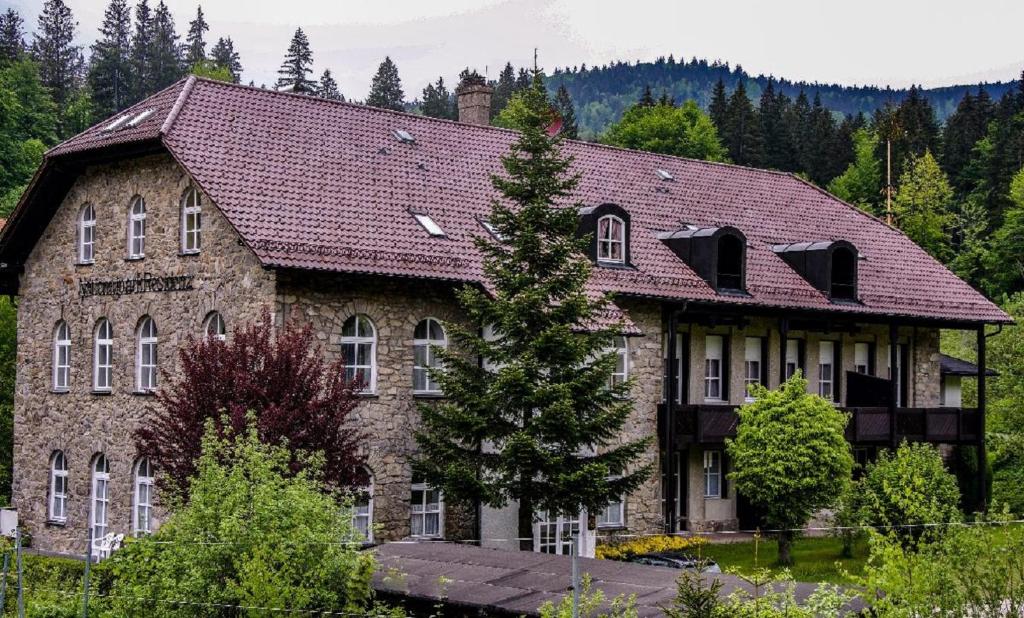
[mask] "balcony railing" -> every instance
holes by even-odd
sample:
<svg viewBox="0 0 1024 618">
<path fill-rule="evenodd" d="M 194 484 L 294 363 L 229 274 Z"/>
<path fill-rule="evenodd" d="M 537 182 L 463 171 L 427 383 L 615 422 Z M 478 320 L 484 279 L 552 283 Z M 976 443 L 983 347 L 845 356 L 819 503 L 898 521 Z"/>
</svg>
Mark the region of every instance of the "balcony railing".
<svg viewBox="0 0 1024 618">
<path fill-rule="evenodd" d="M 966 444 L 976 444 L 979 440 L 979 415 L 976 409 L 938 407 L 934 408 L 896 408 L 895 413 L 896 441 Z M 721 443 L 727 438 L 735 436 L 738 419 L 734 405 L 676 405 L 672 424 L 673 440 L 676 445 Z M 845 433 L 848 441 L 858 445 L 885 445 L 891 443 L 890 411 L 883 407 L 841 408 L 851 415 Z M 658 407 L 658 433 L 662 435 L 667 406 L 661 403 Z"/>
</svg>

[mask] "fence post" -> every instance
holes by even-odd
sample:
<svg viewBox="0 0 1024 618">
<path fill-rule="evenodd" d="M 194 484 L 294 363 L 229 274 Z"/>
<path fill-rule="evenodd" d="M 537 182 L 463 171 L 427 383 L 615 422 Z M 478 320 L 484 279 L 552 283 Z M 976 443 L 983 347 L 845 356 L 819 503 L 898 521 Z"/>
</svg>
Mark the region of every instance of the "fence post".
<svg viewBox="0 0 1024 618">
<path fill-rule="evenodd" d="M 5 608 L 6 594 L 7 580 L 9 572 L 10 560 L 10 553 L 5 550 L 3 562 L 2 573 L 0 581 L 0 615 L 3 615 Z"/>
<path fill-rule="evenodd" d="M 83 586 L 83 608 L 82 612 L 83 618 L 88 618 L 89 593 L 90 585 L 90 572 L 93 541 L 93 529 L 90 524 L 87 528 L 87 540 L 86 555 Z"/>
<path fill-rule="evenodd" d="M 572 609 L 572 618 L 580 618 L 580 588 L 581 586 L 578 561 L 580 532 L 577 532 L 572 539 L 571 559 L 572 581 L 572 592 L 573 596 Z"/>
<path fill-rule="evenodd" d="M 22 545 L 22 540 L 20 528 L 17 528 L 15 537 L 16 551 L 17 579 L 17 606 L 18 618 L 24 618 L 23 572 Z"/>
</svg>

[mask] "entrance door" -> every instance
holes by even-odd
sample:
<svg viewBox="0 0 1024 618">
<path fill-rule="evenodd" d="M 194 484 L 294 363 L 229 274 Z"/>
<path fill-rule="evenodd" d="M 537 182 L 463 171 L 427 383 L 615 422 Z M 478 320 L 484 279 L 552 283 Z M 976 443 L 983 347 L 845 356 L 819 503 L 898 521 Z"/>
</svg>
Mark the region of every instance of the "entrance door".
<svg viewBox="0 0 1024 618">
<path fill-rule="evenodd" d="M 580 533 L 580 522 L 583 517 L 569 518 L 559 516 L 553 517 L 546 511 L 542 511 L 537 514 L 536 519 L 534 537 L 534 548 L 536 552 L 563 555 L 571 555 L 573 538 Z"/>
</svg>

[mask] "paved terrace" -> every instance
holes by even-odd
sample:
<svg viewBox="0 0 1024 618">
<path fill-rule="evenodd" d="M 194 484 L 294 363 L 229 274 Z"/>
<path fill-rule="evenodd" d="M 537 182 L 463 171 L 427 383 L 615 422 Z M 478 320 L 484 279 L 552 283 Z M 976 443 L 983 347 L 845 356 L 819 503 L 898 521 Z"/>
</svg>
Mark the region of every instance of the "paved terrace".
<svg viewBox="0 0 1024 618">
<path fill-rule="evenodd" d="M 540 605 L 549 600 L 557 604 L 566 593 L 571 581 L 571 561 L 570 557 L 528 552 L 516 552 L 443 542 L 384 544 L 374 549 L 380 564 L 374 578 L 374 589 L 386 595 L 401 595 L 420 602 L 434 602 L 446 597 L 448 603 L 463 608 L 467 615 L 508 616 L 536 616 Z M 676 595 L 678 570 L 615 561 L 580 558 L 580 571 L 591 575 L 594 588 L 604 591 L 606 601 L 618 595 L 636 595 L 638 614 L 642 617 L 664 616 L 660 607 L 670 606 Z M 738 589 L 753 590 L 751 586 L 736 576 L 721 573 L 718 577 L 723 583 L 722 596 L 727 596 Z M 796 586 L 796 598 L 804 599 L 815 590 L 817 585 L 802 583 Z M 851 609 L 860 609 L 860 602 L 851 605 Z M 442 586 L 441 577 L 452 581 Z"/>
</svg>

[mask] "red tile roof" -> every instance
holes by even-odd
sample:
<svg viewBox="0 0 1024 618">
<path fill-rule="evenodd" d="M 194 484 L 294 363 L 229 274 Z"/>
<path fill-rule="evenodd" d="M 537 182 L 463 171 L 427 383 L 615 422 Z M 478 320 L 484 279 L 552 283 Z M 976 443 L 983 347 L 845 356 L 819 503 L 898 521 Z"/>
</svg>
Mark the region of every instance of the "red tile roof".
<svg viewBox="0 0 1024 618">
<path fill-rule="evenodd" d="M 478 219 L 485 218 L 496 195 L 489 178 L 500 171 L 500 159 L 517 136 L 512 132 L 190 77 L 140 103 L 126 113 L 155 109 L 154 114 L 133 129 L 104 133 L 99 125 L 49 151 L 47 159 L 92 148 L 159 138 L 222 211 L 267 266 L 480 281 L 482 264 L 471 237 L 486 234 Z M 596 268 L 593 283 L 602 289 L 622 294 L 785 308 L 977 322 L 1008 322 L 1007 315 L 893 228 L 792 175 L 634 151 L 569 140 L 563 145 L 583 177 L 575 198 L 587 205 L 614 202 L 632 214 L 631 255 L 634 269 Z M 701 226 L 733 225 L 748 237 L 746 280 L 750 298 L 721 297 L 655 236 L 660 232 L 678 229 L 685 223 Z M 851 241 L 865 258 L 859 265 L 859 304 L 834 304 L 771 251 L 772 244 L 836 239 Z M 412 208 L 427 212 L 447 235 L 433 238 L 408 212 Z M 397 128 L 410 132 L 416 142 L 404 144 L 392 134 Z M 669 183 L 658 178 L 657 169 L 667 170 L 675 179 Z"/>
</svg>

